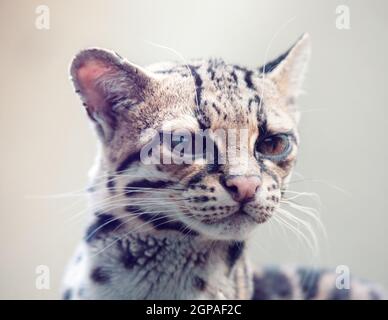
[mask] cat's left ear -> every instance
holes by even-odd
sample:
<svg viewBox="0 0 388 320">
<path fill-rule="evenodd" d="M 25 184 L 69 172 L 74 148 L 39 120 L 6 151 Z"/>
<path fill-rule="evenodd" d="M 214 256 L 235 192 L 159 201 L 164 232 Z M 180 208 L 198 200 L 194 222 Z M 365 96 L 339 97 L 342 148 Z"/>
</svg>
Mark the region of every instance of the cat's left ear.
<svg viewBox="0 0 388 320">
<path fill-rule="evenodd" d="M 72 62 L 70 69 L 71 78 L 75 87 L 76 91 L 80 96 L 88 114 L 95 124 L 98 132 L 106 143 L 113 137 L 117 124 L 125 115 L 129 109 L 144 101 L 144 97 L 149 93 L 155 82 L 151 74 L 150 74 L 140 67 L 133 64 L 122 58 L 117 54 L 109 50 L 98 48 L 89 48 L 82 51 L 76 55 Z"/>
<path fill-rule="evenodd" d="M 261 67 L 260 70 L 265 76 L 273 81 L 282 95 L 290 99 L 292 99 L 298 96 L 301 90 L 302 83 L 307 67 L 311 51 L 310 38 L 308 34 L 303 34 L 301 38 L 286 52 L 274 60 Z"/>
</svg>

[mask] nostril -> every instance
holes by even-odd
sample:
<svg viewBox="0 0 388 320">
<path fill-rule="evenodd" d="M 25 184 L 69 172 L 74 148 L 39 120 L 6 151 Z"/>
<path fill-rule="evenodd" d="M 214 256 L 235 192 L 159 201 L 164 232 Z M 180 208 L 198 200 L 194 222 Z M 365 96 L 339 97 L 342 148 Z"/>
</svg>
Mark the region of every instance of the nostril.
<svg viewBox="0 0 388 320">
<path fill-rule="evenodd" d="M 260 186 L 260 179 L 255 176 L 233 176 L 225 181 L 225 186 L 235 200 L 241 202 L 246 202 L 251 200 L 255 198 L 255 195 L 258 190 Z"/>
<path fill-rule="evenodd" d="M 228 186 L 229 191 L 233 194 L 238 194 L 239 190 L 237 186 L 233 185 L 229 185 L 231 186 Z"/>
</svg>

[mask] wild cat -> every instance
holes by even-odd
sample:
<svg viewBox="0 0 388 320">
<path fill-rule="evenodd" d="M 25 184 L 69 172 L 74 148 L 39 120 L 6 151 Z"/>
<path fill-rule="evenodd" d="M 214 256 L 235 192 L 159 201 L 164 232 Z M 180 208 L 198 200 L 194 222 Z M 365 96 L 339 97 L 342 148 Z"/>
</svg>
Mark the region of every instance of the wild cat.
<svg viewBox="0 0 388 320">
<path fill-rule="evenodd" d="M 297 125 L 299 116 L 296 102 L 310 53 L 309 36 L 303 35 L 289 50 L 263 67 L 252 69 L 227 63 L 220 59 L 198 60 L 187 63 L 164 63 L 142 68 L 131 63 L 111 51 L 95 48 L 82 51 L 74 58 L 71 67 L 71 76 L 75 87 L 98 134 L 99 150 L 89 194 L 90 202 L 90 221 L 85 236 L 67 270 L 63 298 L 68 299 L 380 299 L 383 293 L 374 286 L 359 280 L 351 280 L 349 288 L 337 288 L 335 272 L 282 267 L 258 268 L 250 265 L 245 247 L 253 230 L 277 214 L 286 195 L 299 144 Z M 159 161 L 150 161 L 149 154 L 159 154 Z M 189 161 L 178 161 L 181 157 Z"/>
</svg>

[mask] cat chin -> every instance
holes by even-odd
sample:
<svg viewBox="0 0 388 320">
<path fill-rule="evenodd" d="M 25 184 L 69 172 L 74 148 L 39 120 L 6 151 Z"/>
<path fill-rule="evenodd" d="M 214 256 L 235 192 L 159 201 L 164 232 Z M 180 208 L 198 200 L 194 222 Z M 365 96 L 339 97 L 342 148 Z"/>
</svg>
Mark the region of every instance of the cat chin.
<svg viewBox="0 0 388 320">
<path fill-rule="evenodd" d="M 229 240 L 240 241 L 247 240 L 260 223 L 263 223 L 264 221 L 260 222 L 248 215 L 234 214 L 230 216 L 211 223 L 202 223 L 204 222 L 196 223 L 195 229 L 203 236 L 211 240 Z"/>
</svg>

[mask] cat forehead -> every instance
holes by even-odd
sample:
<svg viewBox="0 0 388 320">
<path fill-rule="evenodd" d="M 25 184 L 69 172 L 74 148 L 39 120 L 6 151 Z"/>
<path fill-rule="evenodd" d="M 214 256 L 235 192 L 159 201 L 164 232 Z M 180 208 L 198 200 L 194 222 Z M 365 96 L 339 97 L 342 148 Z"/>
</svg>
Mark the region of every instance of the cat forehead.
<svg viewBox="0 0 388 320">
<path fill-rule="evenodd" d="M 276 129 L 281 125 L 286 130 L 293 125 L 286 113 L 276 109 L 276 105 L 281 104 L 280 98 L 274 86 L 268 81 L 263 80 L 259 71 L 236 65 L 227 64 L 222 59 L 210 59 L 208 60 L 196 60 L 186 64 L 164 63 L 150 66 L 149 70 L 164 77 L 172 90 L 178 90 L 183 94 L 176 96 L 176 103 L 180 105 L 174 108 L 170 120 L 165 123 L 164 128 L 176 128 L 183 127 L 195 129 L 196 127 L 217 129 L 221 128 L 256 127 L 269 119 Z"/>
</svg>

